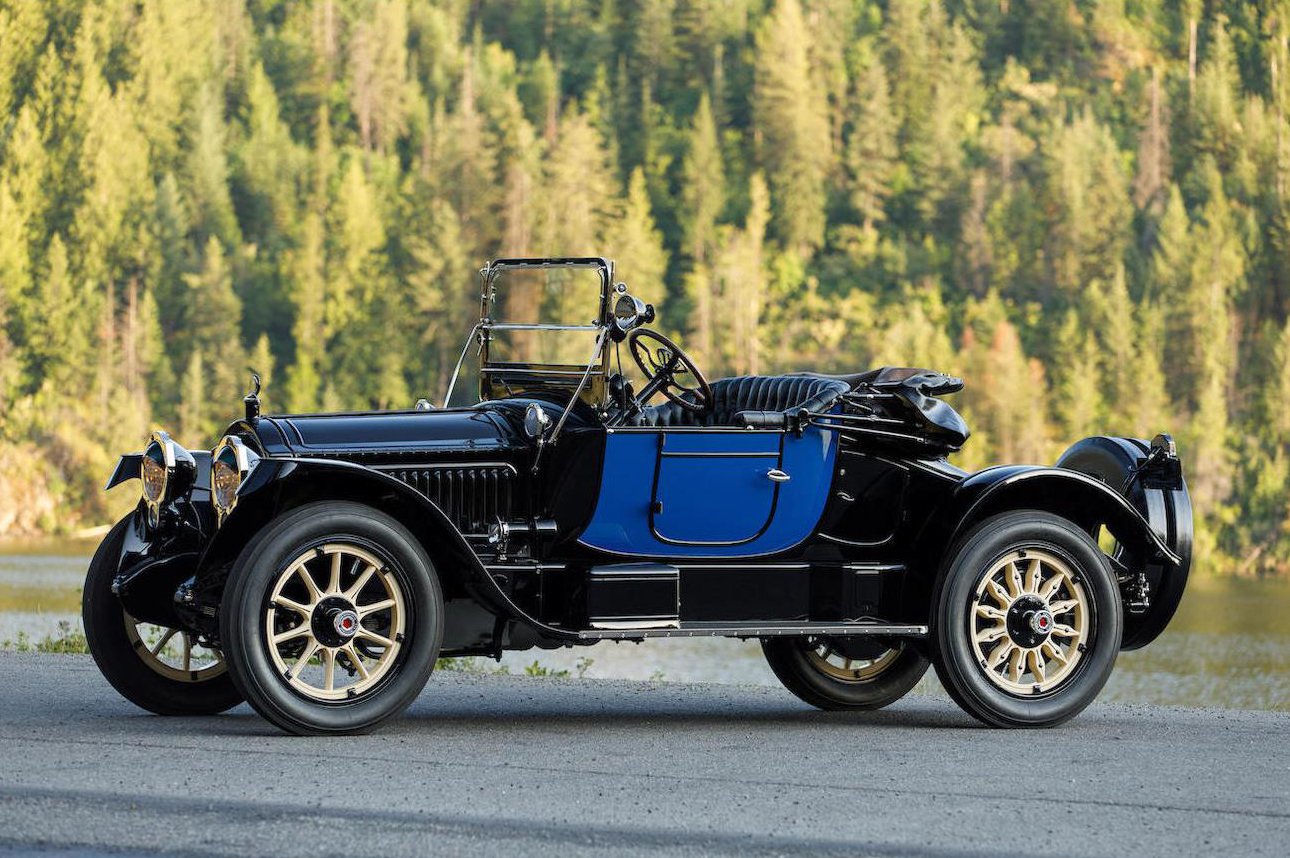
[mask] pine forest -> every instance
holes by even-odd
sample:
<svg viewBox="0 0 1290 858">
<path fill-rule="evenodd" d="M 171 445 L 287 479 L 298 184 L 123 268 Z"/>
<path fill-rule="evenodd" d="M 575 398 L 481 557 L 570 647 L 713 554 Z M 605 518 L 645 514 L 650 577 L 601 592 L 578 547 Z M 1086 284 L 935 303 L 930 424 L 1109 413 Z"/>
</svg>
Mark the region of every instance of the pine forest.
<svg viewBox="0 0 1290 858">
<path fill-rule="evenodd" d="M 885 364 L 935 367 L 968 380 L 955 400 L 975 432 L 956 463 L 1052 462 L 1070 442 L 1089 434 L 1176 435 L 1201 524 L 1199 570 L 1259 576 L 1290 571 L 1290 3 L 1177 0 L 221 0 L 0 0 L 0 535 L 69 532 L 106 523 L 135 501 L 131 490 L 100 491 L 114 458 L 162 426 L 188 447 L 209 447 L 240 410 L 251 366 L 264 375 L 267 411 L 408 407 L 422 395 L 440 404 L 462 341 L 479 313 L 475 274 L 485 259 L 517 255 L 604 255 L 711 376 L 803 370 L 850 372 Z"/>
</svg>

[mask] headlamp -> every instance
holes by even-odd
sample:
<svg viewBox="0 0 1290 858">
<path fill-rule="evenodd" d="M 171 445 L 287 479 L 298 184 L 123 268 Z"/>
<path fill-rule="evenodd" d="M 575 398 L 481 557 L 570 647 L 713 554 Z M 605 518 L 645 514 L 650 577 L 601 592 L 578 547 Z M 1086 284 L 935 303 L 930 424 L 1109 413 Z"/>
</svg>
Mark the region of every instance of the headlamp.
<svg viewBox="0 0 1290 858">
<path fill-rule="evenodd" d="M 142 485 L 142 499 L 147 507 L 149 523 L 155 527 L 159 522 L 161 506 L 191 488 L 196 468 L 195 461 L 191 454 L 161 430 L 152 434 L 142 457 L 140 474 Z"/>
<path fill-rule="evenodd" d="M 232 510 L 236 504 L 238 491 L 242 483 L 259 459 L 258 455 L 238 438 L 234 436 L 225 436 L 217 447 L 212 457 L 211 490 L 211 499 L 219 520 L 223 520 Z"/>
</svg>

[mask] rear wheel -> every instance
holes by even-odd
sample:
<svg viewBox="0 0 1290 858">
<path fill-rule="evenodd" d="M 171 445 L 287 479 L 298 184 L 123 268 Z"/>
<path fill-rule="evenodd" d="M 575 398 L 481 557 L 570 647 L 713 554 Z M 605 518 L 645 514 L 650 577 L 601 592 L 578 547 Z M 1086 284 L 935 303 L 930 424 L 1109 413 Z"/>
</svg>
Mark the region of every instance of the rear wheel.
<svg viewBox="0 0 1290 858">
<path fill-rule="evenodd" d="M 127 614 L 111 589 L 121 545 L 130 519 L 118 523 L 101 543 L 91 561 L 83 593 L 82 616 L 89 650 L 103 675 L 120 694 L 139 707 L 160 715 L 212 715 L 242 703 L 242 697 L 229 676 L 221 652 L 209 647 L 190 631 L 142 623 Z"/>
<path fill-rule="evenodd" d="M 1037 511 L 1017 511 L 995 516 L 978 525 L 957 547 L 936 584 L 932 632 L 937 673 L 944 687 L 965 711 L 991 726 L 1042 727 L 1060 724 L 1087 708 L 1105 684 L 1118 655 L 1122 624 L 1122 610 L 1117 585 L 1106 560 L 1090 536 L 1065 519 Z"/>
<path fill-rule="evenodd" d="M 271 525 L 245 548 L 232 570 L 221 608 L 221 632 L 233 677 L 257 712 L 283 730 L 300 734 L 363 733 L 401 712 L 425 686 L 440 648 L 444 604 L 432 564 L 414 537 L 399 522 L 369 507 L 346 502 L 322 502 L 292 511 Z"/>
<path fill-rule="evenodd" d="M 807 703 L 825 710 L 875 710 L 891 704 L 909 692 L 929 668 L 927 659 L 904 642 L 861 637 L 819 637 L 802 638 L 769 638 L 762 641 L 763 651 L 773 672 L 788 690 Z"/>
</svg>

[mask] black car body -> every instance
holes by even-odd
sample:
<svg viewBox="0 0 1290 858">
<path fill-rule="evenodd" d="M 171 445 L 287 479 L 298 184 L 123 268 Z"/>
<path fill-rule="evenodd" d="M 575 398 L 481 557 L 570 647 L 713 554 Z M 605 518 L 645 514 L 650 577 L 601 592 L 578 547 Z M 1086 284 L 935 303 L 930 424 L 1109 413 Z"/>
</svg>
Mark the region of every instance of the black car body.
<svg viewBox="0 0 1290 858">
<path fill-rule="evenodd" d="M 967 426 L 942 397 L 961 389 L 961 381 L 927 370 L 890 367 L 843 377 L 805 373 L 706 381 L 675 343 L 643 327 L 654 311 L 615 284 L 611 262 L 589 259 L 499 260 L 482 269 L 482 315 L 461 356 L 477 351 L 480 401 L 468 407 L 334 414 L 263 416 L 256 390 L 213 452 L 188 452 L 159 432 L 143 453 L 123 456 L 108 486 L 142 475 L 146 491 L 138 507 L 103 545 L 85 593 L 90 643 L 115 637 L 115 617 L 178 632 L 188 649 L 204 646 L 215 659 L 189 683 L 225 686 L 205 710 L 246 697 L 279 726 L 301 733 L 363 729 L 396 712 L 425 678 L 390 657 L 396 628 L 424 620 L 435 628 L 429 659 L 686 635 L 761 638 L 777 674 L 804 700 L 830 708 L 874 708 L 902 695 L 932 661 L 959 703 L 989 724 L 1055 724 L 1083 708 L 1101 686 L 1118 649 L 1147 645 L 1165 627 L 1181 598 L 1190 563 L 1191 513 L 1173 442 L 1095 437 L 1075 444 L 1055 467 L 1008 465 L 968 474 L 945 459 L 968 439 Z M 374 593 L 372 604 L 398 601 L 386 618 L 340 596 L 371 565 L 383 577 L 398 555 L 376 535 L 346 540 L 312 533 L 276 558 L 261 556 L 276 522 L 329 503 L 363 507 L 424 560 L 439 596 L 416 602 L 416 568 Z M 590 323 L 503 322 L 498 306 L 548 302 L 549 284 L 587 278 Z M 279 674 L 329 668 L 359 677 L 388 662 L 385 678 L 343 698 L 316 697 L 305 687 L 270 688 Z M 104 642 L 95 654 L 118 689 L 157 712 L 204 709 L 159 703 L 121 674 L 124 650 Z M 647 379 L 639 393 L 614 365 L 624 342 Z M 960 577 L 974 609 L 964 618 L 948 603 Z M 538 278 L 527 299 L 498 295 L 523 278 Z M 537 347 L 538 337 L 578 337 L 581 346 Z M 985 550 L 973 568 L 961 568 L 967 552 Z M 328 557 L 339 568 L 324 594 Z M 319 561 L 297 553 L 312 538 Z M 300 606 L 276 615 L 275 599 Z M 984 544 L 1006 531 L 1013 542 Z M 235 583 L 264 579 L 243 593 Z M 364 631 L 370 615 L 383 631 Z M 176 684 L 164 700 L 184 697 Z"/>
</svg>

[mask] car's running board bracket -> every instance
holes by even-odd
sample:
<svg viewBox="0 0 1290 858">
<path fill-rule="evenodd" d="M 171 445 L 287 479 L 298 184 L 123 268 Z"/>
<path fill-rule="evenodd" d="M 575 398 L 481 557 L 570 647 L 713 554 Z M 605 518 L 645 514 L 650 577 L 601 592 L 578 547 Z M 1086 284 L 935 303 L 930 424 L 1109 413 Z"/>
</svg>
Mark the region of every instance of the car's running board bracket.
<svg viewBox="0 0 1290 858">
<path fill-rule="evenodd" d="M 924 625 L 873 623 L 840 623 L 834 624 L 803 622 L 772 622 L 742 623 L 684 622 L 674 628 L 598 629 L 578 632 L 578 638 L 582 640 L 631 640 L 662 637 L 695 637 L 699 636 L 749 638 L 781 636 L 830 635 L 842 636 L 867 635 L 910 637 L 927 637 L 928 627 Z"/>
</svg>

